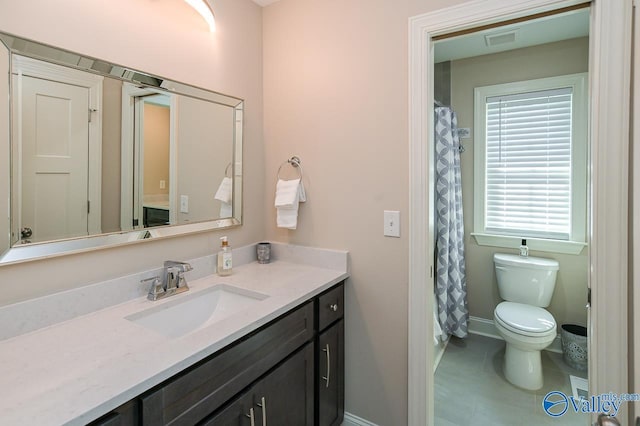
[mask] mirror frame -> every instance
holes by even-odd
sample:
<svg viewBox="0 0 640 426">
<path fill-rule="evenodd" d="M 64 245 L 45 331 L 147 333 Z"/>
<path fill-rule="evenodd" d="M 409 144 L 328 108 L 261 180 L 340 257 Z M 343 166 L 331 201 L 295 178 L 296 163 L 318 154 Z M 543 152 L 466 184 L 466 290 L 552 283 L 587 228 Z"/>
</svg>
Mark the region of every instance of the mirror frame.
<svg viewBox="0 0 640 426">
<path fill-rule="evenodd" d="M 233 132 L 234 145 L 233 149 L 232 170 L 233 182 L 232 217 L 206 221 L 100 234 L 45 242 L 11 246 L 11 214 L 6 224 L 9 235 L 9 246 L 5 252 L 0 254 L 0 266 L 28 261 L 141 242 L 151 239 L 165 238 L 234 227 L 242 224 L 242 167 L 244 122 L 243 118 L 244 100 L 240 98 L 175 81 L 137 70 L 6 33 L 0 31 L 0 41 L 8 51 L 9 62 L 8 133 L 9 153 L 12 149 L 12 104 L 11 84 L 12 58 L 15 54 L 87 72 L 133 84 L 141 88 L 149 88 L 169 94 L 181 95 L 234 108 L 235 122 Z M 9 195 L 10 212 L 14 211 L 13 206 L 14 200 L 11 194 L 12 165 L 6 171 L 2 171 L 1 179 L 5 179 L 6 183 L 0 192 Z"/>
</svg>

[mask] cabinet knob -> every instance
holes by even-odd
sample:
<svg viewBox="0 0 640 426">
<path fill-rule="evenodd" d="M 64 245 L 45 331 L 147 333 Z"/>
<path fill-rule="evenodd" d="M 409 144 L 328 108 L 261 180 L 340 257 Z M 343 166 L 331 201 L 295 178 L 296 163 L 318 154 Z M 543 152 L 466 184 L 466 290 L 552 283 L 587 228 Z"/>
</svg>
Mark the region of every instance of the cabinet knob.
<svg viewBox="0 0 640 426">
<path fill-rule="evenodd" d="M 335 312 L 339 311 L 338 310 L 338 305 L 337 303 L 335 304 L 331 304 L 329 307 L 329 309 Z"/>
</svg>

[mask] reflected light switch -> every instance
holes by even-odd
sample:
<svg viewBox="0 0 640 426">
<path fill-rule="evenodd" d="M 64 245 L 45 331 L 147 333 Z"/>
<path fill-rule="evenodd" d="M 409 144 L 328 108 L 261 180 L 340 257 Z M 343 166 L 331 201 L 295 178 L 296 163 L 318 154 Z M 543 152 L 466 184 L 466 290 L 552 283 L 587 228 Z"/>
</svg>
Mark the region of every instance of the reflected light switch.
<svg viewBox="0 0 640 426">
<path fill-rule="evenodd" d="M 181 195 L 180 198 L 180 212 L 183 213 L 188 213 L 188 196 L 186 195 Z"/>
</svg>

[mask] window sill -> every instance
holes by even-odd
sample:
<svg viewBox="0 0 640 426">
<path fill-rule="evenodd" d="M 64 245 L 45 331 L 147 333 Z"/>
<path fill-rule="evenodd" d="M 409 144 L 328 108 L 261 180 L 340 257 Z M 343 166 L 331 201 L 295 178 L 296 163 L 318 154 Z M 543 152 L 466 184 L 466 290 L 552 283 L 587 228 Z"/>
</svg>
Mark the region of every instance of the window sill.
<svg viewBox="0 0 640 426">
<path fill-rule="evenodd" d="M 587 245 L 586 243 L 570 241 L 552 240 L 533 238 L 526 238 L 527 244 L 530 250 L 537 251 L 557 253 L 579 255 Z M 478 245 L 500 247 L 517 249 L 520 247 L 522 238 L 518 237 L 496 235 L 477 233 L 471 233 Z"/>
</svg>

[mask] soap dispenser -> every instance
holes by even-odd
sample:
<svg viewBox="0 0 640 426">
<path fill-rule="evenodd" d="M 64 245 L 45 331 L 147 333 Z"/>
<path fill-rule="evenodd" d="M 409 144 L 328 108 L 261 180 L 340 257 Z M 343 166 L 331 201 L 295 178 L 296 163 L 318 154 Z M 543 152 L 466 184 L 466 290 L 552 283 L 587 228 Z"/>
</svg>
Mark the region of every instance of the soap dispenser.
<svg viewBox="0 0 640 426">
<path fill-rule="evenodd" d="M 529 251 L 528 247 L 526 243 L 526 239 L 522 239 L 521 241 L 520 252 L 520 256 L 524 257 L 528 257 L 528 251 Z"/>
<path fill-rule="evenodd" d="M 221 242 L 221 246 L 217 256 L 217 274 L 220 276 L 227 276 L 231 275 L 232 271 L 232 252 L 231 248 L 228 243 L 228 240 L 226 236 L 220 238 Z"/>
</svg>

